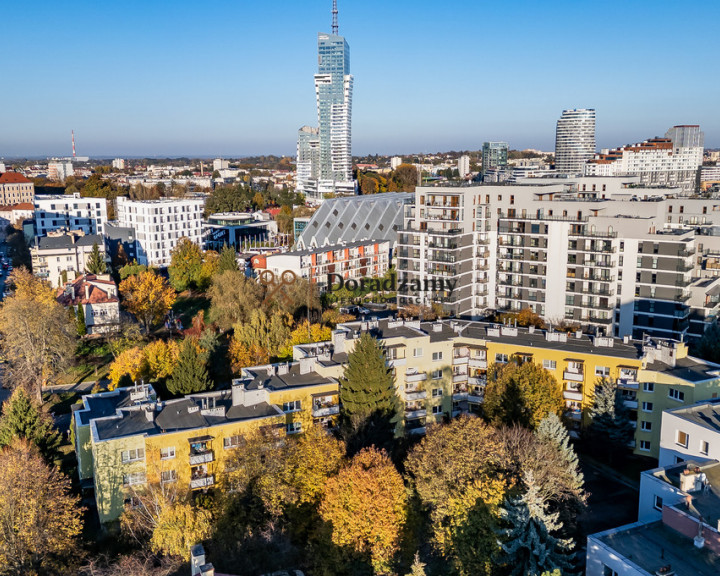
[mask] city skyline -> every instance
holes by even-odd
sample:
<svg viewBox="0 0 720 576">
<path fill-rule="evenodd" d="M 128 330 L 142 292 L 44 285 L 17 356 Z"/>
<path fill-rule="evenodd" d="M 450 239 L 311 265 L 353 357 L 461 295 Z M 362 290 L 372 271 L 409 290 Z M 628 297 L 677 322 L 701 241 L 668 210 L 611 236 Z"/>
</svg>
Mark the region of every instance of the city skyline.
<svg viewBox="0 0 720 576">
<path fill-rule="evenodd" d="M 340 1 L 342 34 L 353 47 L 354 103 L 353 151 L 356 155 L 426 153 L 444 150 L 480 150 L 483 141 L 506 140 L 512 148 L 553 149 L 556 119 L 565 108 L 596 108 L 598 150 L 662 135 L 669 125 L 699 123 L 706 136 L 706 148 L 720 147 L 720 121 L 712 106 L 720 80 L 703 73 L 703 54 L 712 52 L 711 24 L 720 14 L 720 6 L 683 6 L 681 14 L 668 2 L 641 2 L 619 8 L 595 30 L 597 41 L 593 42 L 582 25 L 598 15 L 594 9 L 559 1 L 540 12 L 529 3 L 515 3 L 512 13 L 500 7 L 462 3 L 444 12 L 404 1 L 388 6 L 372 1 L 359 6 Z M 141 18 L 131 3 L 122 8 L 80 2 L 73 11 L 44 1 L 6 6 L 6 21 L 14 23 L 0 41 L 11 62 L 22 44 L 22 67 L 14 77 L 16 87 L 5 94 L 1 112 L 0 157 L 70 155 L 70 130 L 75 129 L 79 156 L 243 156 L 261 154 L 294 155 L 297 129 L 315 117 L 311 75 L 315 74 L 316 33 L 330 31 L 330 1 L 320 0 L 310 5 L 236 5 L 220 2 L 213 12 L 199 12 L 183 1 L 170 13 L 157 3 L 144 4 Z M 653 38 L 660 46 L 648 51 L 647 38 Z M 487 49 L 498 51 L 494 59 L 485 59 Z M 40 87 L 28 89 L 23 83 L 37 81 Z"/>
</svg>

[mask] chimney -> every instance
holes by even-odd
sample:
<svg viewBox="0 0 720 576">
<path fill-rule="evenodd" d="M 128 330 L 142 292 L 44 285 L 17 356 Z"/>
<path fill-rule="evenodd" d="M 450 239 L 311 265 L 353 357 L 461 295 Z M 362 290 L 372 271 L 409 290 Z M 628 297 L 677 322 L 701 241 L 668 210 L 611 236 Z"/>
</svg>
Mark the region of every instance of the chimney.
<svg viewBox="0 0 720 576">
<path fill-rule="evenodd" d="M 232 406 L 239 406 L 244 404 L 245 387 L 241 379 L 236 379 L 232 381 Z"/>
<path fill-rule="evenodd" d="M 530 325 L 528 328 L 528 330 L 529 334 L 533 334 L 535 331 L 535 327 L 534 325 Z"/>
<path fill-rule="evenodd" d="M 153 422 L 154 420 L 155 413 L 155 409 L 154 405 L 150 404 L 152 405 L 147 406 L 144 408 L 145 416 L 148 422 Z"/>
<path fill-rule="evenodd" d="M 577 339 L 580 339 L 582 336 L 582 332 L 581 330 L 577 330 L 575 334 Z"/>
<path fill-rule="evenodd" d="M 623 337 L 623 341 L 625 344 L 629 344 L 631 339 L 630 335 L 626 335 Z"/>
<path fill-rule="evenodd" d="M 201 569 L 205 564 L 205 554 L 204 547 L 200 544 L 191 547 L 191 576 L 196 576 L 202 574 Z"/>
<path fill-rule="evenodd" d="M 300 358 L 299 363 L 300 374 L 307 374 L 311 372 L 314 368 L 315 364 L 315 359 L 311 357 L 305 358 Z"/>
<path fill-rule="evenodd" d="M 88 300 L 89 300 L 90 296 L 90 286 L 87 282 L 84 284 L 85 292 L 85 299 Z"/>
</svg>

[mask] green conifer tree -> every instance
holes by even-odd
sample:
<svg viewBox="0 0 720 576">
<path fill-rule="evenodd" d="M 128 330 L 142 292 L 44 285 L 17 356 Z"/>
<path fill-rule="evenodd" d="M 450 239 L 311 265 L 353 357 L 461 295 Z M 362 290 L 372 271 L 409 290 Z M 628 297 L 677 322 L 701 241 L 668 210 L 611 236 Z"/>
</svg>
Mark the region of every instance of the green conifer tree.
<svg viewBox="0 0 720 576">
<path fill-rule="evenodd" d="M 107 271 L 107 266 L 105 260 L 100 252 L 98 244 L 94 242 L 90 256 L 87 262 L 86 269 L 87 273 L 92 274 L 103 274 Z"/>
<path fill-rule="evenodd" d="M 226 271 L 238 271 L 239 269 L 236 258 L 236 251 L 234 247 L 225 245 L 221 250 L 218 262 L 218 268 L 216 274 L 220 274 Z"/>
<path fill-rule="evenodd" d="M 509 499 L 500 509 L 500 518 L 510 527 L 499 530 L 501 551 L 500 560 L 508 569 L 511 576 L 539 576 L 545 572 L 560 569 L 564 574 L 571 570 L 573 555 L 571 551 L 575 545 L 571 540 L 558 538 L 553 534 L 562 528 L 562 523 L 558 519 L 558 513 L 550 513 L 546 504 L 539 495 L 532 473 L 528 473 L 525 477 L 526 491 L 523 495 Z"/>
<path fill-rule="evenodd" d="M 204 355 L 200 351 L 196 341 L 192 338 L 186 338 L 181 344 L 177 363 L 170 378 L 167 382 L 168 391 L 177 395 L 182 395 L 201 392 L 209 389 L 211 384 L 207 372 Z"/>
<path fill-rule="evenodd" d="M 52 461 L 56 455 L 62 438 L 54 426 L 52 418 L 48 413 L 43 411 L 41 406 L 22 388 L 17 388 L 9 399 L 4 403 L 0 420 L 0 448 L 10 445 L 15 438 L 24 438 L 36 446 L 40 452 L 48 461 Z"/>
<path fill-rule="evenodd" d="M 355 348 L 348 358 L 343 377 L 340 378 L 341 430 L 348 443 L 348 451 L 352 453 L 370 445 L 374 445 L 379 448 L 387 448 L 392 441 L 396 424 L 399 416 L 399 400 L 395 391 L 392 373 L 387 366 L 385 354 L 379 342 L 366 331 L 356 342 Z"/>
<path fill-rule="evenodd" d="M 624 399 L 615 382 L 607 379 L 601 379 L 595 387 L 595 394 L 591 412 L 592 421 L 589 429 L 590 435 L 595 438 L 594 445 L 606 447 L 608 458 L 611 462 L 616 452 L 623 453 L 627 450 L 628 443 L 633 439 L 634 431 L 630 417 L 630 410 L 625 406 Z"/>
<path fill-rule="evenodd" d="M 575 489 L 582 492 L 584 485 L 584 477 L 579 467 L 578 457 L 571 443 L 567 429 L 559 417 L 555 413 L 550 413 L 547 417 L 542 420 L 535 433 L 540 440 L 547 442 L 557 447 L 567 466 L 568 475 Z"/>
<path fill-rule="evenodd" d="M 78 336 L 82 337 L 87 334 L 86 321 L 84 311 L 84 307 L 82 304 L 78 304 L 77 308 L 76 319 L 76 327 Z"/>
</svg>

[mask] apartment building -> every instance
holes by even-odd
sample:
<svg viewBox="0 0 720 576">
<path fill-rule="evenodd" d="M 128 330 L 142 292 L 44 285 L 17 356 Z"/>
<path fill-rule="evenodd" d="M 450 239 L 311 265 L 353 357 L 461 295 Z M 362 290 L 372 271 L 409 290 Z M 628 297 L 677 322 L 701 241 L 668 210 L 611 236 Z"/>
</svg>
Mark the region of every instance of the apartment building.
<svg viewBox="0 0 720 576">
<path fill-rule="evenodd" d="M 415 202 L 405 208 L 404 224 L 398 235 L 397 266 L 399 278 L 422 284 L 436 276 L 457 278 L 457 287 L 452 294 L 429 291 L 421 296 L 425 304 L 441 303 L 447 312 L 461 317 L 480 318 L 490 310 L 515 311 L 529 307 L 552 323 L 565 322 L 585 326 L 596 332 L 638 338 L 648 335 L 669 338 L 698 337 L 717 315 L 706 306 L 714 299 L 716 287 L 697 280 L 714 274 L 714 262 L 720 262 L 720 236 L 713 235 L 720 217 L 720 203 L 714 199 L 679 198 L 680 189 L 641 188 L 637 179 L 605 178 L 540 179 L 538 184 L 420 187 L 415 191 Z M 398 291 L 399 306 L 414 302 L 416 295 Z"/>
<path fill-rule="evenodd" d="M 256 271 L 269 270 L 278 278 L 286 271 L 291 271 L 299 278 L 305 278 L 327 290 L 327 281 L 329 274 L 336 284 L 339 277 L 343 279 L 382 278 L 390 266 L 390 242 L 358 241 L 300 250 L 264 255 L 253 256 L 252 261 L 253 267 Z"/>
<path fill-rule="evenodd" d="M 34 203 L 35 209 L 35 232 L 37 236 L 44 236 L 55 230 L 81 230 L 86 234 L 102 234 L 104 230 L 104 225 L 107 221 L 107 200 L 103 198 L 82 198 L 78 192 L 71 195 L 44 195 L 35 197 Z"/>
<path fill-rule="evenodd" d="M 48 236 L 36 237 L 34 244 L 31 248 L 32 268 L 34 274 L 40 278 L 47 280 L 52 287 L 61 287 L 69 280 L 74 280 L 76 276 L 84 274 L 94 246 L 98 246 L 101 255 L 105 256 L 105 246 L 101 234 L 85 235 L 80 231 L 73 231 L 67 234 L 52 233 Z"/>
<path fill-rule="evenodd" d="M 639 518 L 637 522 L 588 536 L 586 558 L 586 576 L 710 576 L 720 573 L 720 498 L 717 491 L 720 486 L 720 463 L 715 461 L 702 467 L 692 463 L 670 466 L 643 473 L 641 480 Z"/>
<path fill-rule="evenodd" d="M 584 174 L 590 176 L 617 176 L 636 175 L 640 176 L 642 184 L 649 186 L 679 186 L 685 191 L 693 191 L 697 183 L 698 171 L 702 164 L 703 156 L 704 136 L 697 125 L 692 126 L 676 126 L 668 130 L 664 138 L 653 138 L 643 142 L 610 150 L 605 150 L 588 161 L 584 167 Z"/>
<path fill-rule="evenodd" d="M 583 165 L 594 154 L 596 141 L 595 133 L 596 125 L 596 115 L 594 109 L 573 109 L 563 111 L 561 117 L 557 122 L 556 131 L 555 160 L 556 170 L 561 173 L 568 174 L 581 174 L 583 170 Z"/>
<path fill-rule="evenodd" d="M 227 459 L 234 449 L 242 449 L 247 435 L 259 431 L 279 437 L 298 434 L 313 423 L 333 427 L 338 411 L 338 382 L 313 372 L 314 361 L 307 360 L 278 366 L 266 366 L 244 369 L 242 377 L 234 381 L 231 390 L 207 392 L 160 402 L 151 386 L 143 385 L 84 396 L 82 405 L 74 413 L 76 451 L 81 482 L 93 483 L 98 512 L 102 523 L 116 520 L 131 500 L 133 487 L 153 483 L 176 483 L 184 489 L 203 490 L 222 483 Z"/>
<path fill-rule="evenodd" d="M 47 176 L 49 180 L 63 182 L 70 176 L 74 176 L 74 167 L 71 161 L 54 161 L 48 163 L 48 171 Z"/>
<path fill-rule="evenodd" d="M 662 414 L 661 434 L 658 460 L 661 467 L 673 465 L 690 460 L 701 463 L 705 463 L 712 460 L 720 460 L 720 401 L 713 395 L 713 399 L 688 406 L 666 409 Z"/>
<path fill-rule="evenodd" d="M 167 267 L 171 261 L 171 253 L 181 238 L 186 237 L 199 246 L 203 246 L 203 214 L 205 198 L 192 196 L 180 198 L 169 198 L 148 201 L 134 200 L 124 197 L 117 197 L 117 222 L 120 227 L 133 228 L 136 232 L 137 259 L 138 263 L 150 266 Z"/>
<path fill-rule="evenodd" d="M 9 206 L 25 203 L 33 204 L 35 195 L 34 183 L 21 174 L 14 172 L 5 172 L 0 174 L 0 205 Z"/>
</svg>

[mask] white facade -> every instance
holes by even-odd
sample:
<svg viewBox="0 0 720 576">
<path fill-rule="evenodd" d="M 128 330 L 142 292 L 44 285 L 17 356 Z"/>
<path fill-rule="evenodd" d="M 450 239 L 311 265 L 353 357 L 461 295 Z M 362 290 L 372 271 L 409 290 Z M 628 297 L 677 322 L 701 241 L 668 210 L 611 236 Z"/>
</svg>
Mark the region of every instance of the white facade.
<svg viewBox="0 0 720 576">
<path fill-rule="evenodd" d="M 35 227 L 37 236 L 43 236 L 54 230 L 81 230 L 86 234 L 102 234 L 104 230 L 104 224 L 107 220 L 107 200 L 103 198 L 81 197 L 79 193 L 71 195 L 44 195 L 36 196 L 34 201 L 35 211 Z"/>
<path fill-rule="evenodd" d="M 591 158 L 595 152 L 595 109 L 574 109 L 572 110 L 564 110 L 561 117 L 558 121 L 556 131 L 555 165 L 557 172 L 571 174 L 582 174 L 585 162 Z"/>
<path fill-rule="evenodd" d="M 392 170 L 394 170 L 401 165 L 403 161 L 401 157 L 395 156 L 390 159 L 390 165 Z"/>
<path fill-rule="evenodd" d="M 213 162 L 213 171 L 218 171 L 229 168 L 229 162 L 228 160 L 220 159 L 214 159 Z"/>
<path fill-rule="evenodd" d="M 125 160 L 121 158 L 117 158 L 112 161 L 112 167 L 117 170 L 121 170 L 125 169 L 126 165 L 126 161 Z"/>
<path fill-rule="evenodd" d="M 660 440 L 659 466 L 669 466 L 685 460 L 691 460 L 695 462 L 705 462 L 711 460 L 720 460 L 720 429 L 718 425 L 720 421 L 720 401 L 707 401 L 692 406 L 663 411 Z"/>
<path fill-rule="evenodd" d="M 63 182 L 68 177 L 74 175 L 74 168 L 72 162 L 50 162 L 48 165 L 48 179 L 50 180 Z"/>
<path fill-rule="evenodd" d="M 468 155 L 464 155 L 458 158 L 457 166 L 458 172 L 460 177 L 463 178 L 470 173 L 470 159 Z"/>
<path fill-rule="evenodd" d="M 94 245 L 97 244 L 101 255 L 105 256 L 105 246 L 102 236 L 97 235 L 80 236 L 73 234 L 55 236 L 37 237 L 34 244 L 31 248 L 32 268 L 34 274 L 40 278 L 47 280 L 54 287 L 62 286 L 65 282 L 64 278 L 68 280 L 74 280 L 76 276 L 84 274 Z"/>
<path fill-rule="evenodd" d="M 181 238 L 186 237 L 202 248 L 204 197 L 190 197 L 145 201 L 131 200 L 126 197 L 117 197 L 117 218 L 119 226 L 134 228 L 136 232 L 136 240 L 138 248 L 138 263 L 153 266 L 164 267 L 170 265 L 171 253 Z"/>
</svg>

